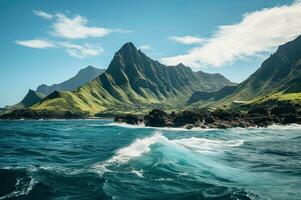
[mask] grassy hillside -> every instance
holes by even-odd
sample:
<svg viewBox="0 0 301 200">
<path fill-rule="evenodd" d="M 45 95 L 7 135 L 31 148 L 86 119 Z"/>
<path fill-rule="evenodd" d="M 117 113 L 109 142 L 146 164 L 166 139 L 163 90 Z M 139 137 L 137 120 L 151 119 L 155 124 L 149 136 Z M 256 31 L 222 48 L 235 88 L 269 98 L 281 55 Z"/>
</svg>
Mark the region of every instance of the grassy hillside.
<svg viewBox="0 0 301 200">
<path fill-rule="evenodd" d="M 132 43 L 126 43 L 115 55 L 108 68 L 105 72 L 91 82 L 79 87 L 75 92 L 54 92 L 33 107 L 34 110 L 42 110 L 40 109 L 82 112 L 87 112 L 94 114 L 104 112 L 128 112 L 132 110 L 147 111 L 152 108 L 165 108 L 170 109 L 173 107 L 179 107 L 184 106 L 189 96 L 195 91 L 212 91 L 217 90 L 226 85 L 232 85 L 232 83 L 224 77 L 218 74 L 209 74 L 201 72 L 193 72 L 190 68 L 180 64 L 176 66 L 166 66 L 158 62 L 151 59 L 139 50 L 138 51 Z"/>
<path fill-rule="evenodd" d="M 36 92 L 32 90 L 29 90 L 25 97 L 20 102 L 16 104 L 11 106 L 7 106 L 3 108 L 0 112 L 0 114 L 2 114 L 10 112 L 14 110 L 19 109 L 28 108 L 41 101 L 45 96 L 43 94 Z"/>
<path fill-rule="evenodd" d="M 301 90 L 301 35 L 298 38 L 279 47 L 277 51 L 262 63 L 260 68 L 248 78 L 231 91 L 225 90 L 227 87 L 212 93 L 194 93 L 188 102 L 191 106 L 198 107 L 209 106 L 222 107 L 226 105 L 230 105 L 236 101 L 254 101 L 254 99 L 259 99 L 266 96 L 277 97 L 281 100 L 287 97 L 292 97 L 290 93 L 298 94 Z"/>
</svg>

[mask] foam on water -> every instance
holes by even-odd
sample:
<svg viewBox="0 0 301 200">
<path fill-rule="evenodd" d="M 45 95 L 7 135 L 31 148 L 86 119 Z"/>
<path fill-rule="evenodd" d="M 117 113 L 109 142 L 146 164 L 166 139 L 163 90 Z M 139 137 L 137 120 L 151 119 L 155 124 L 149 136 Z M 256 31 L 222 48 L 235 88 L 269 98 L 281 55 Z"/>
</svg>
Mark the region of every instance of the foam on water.
<svg viewBox="0 0 301 200">
<path fill-rule="evenodd" d="M 28 177 L 30 178 L 30 180 L 29 182 L 24 179 L 26 178 L 18 178 L 16 182 L 15 187 L 16 190 L 12 192 L 1 197 L 0 196 L 0 200 L 5 199 L 9 199 L 14 198 L 25 195 L 28 195 L 35 185 L 36 184 L 39 182 L 32 177 Z"/>
<path fill-rule="evenodd" d="M 142 123 L 138 125 L 133 125 L 125 123 L 117 123 L 114 122 L 110 123 L 104 124 L 104 126 L 117 126 L 125 128 L 136 128 L 134 129 L 141 128 L 150 128 L 148 127 L 147 127 Z"/>
<path fill-rule="evenodd" d="M 300 199 L 300 158 L 301 125 L 279 126 L 275 125 L 265 128 L 237 128 L 214 130 L 203 129 L 189 130 L 178 128 L 160 128 L 126 125 L 116 128 L 116 124 L 104 125 L 111 121 L 103 121 L 67 120 L 63 123 L 54 121 L 0 121 L 1 131 L 0 144 L 1 153 L 0 160 L 0 169 L 1 192 L 0 199 L 23 199 L 27 198 L 38 199 L 77 199 L 163 199 L 175 197 L 179 199 L 259 199 L 264 198 L 281 200 L 286 199 Z M 67 134 L 63 130 L 67 128 L 74 128 Z M 41 133 L 48 136 L 41 138 Z M 90 126 L 101 126 L 96 129 Z M 254 196 L 248 194 L 259 194 Z"/>
<path fill-rule="evenodd" d="M 222 129 L 210 128 L 206 128 L 194 127 L 190 129 L 183 128 L 179 127 L 158 127 L 144 126 L 146 125 L 142 123 L 138 125 L 134 125 L 123 123 L 119 123 L 111 122 L 113 123 L 103 124 L 106 126 L 117 126 L 125 128 L 135 128 L 133 129 L 142 128 L 147 128 L 159 130 L 176 131 L 194 131 L 198 132 L 200 131 L 219 130 L 224 130 Z M 265 130 L 270 129 L 274 130 L 275 129 L 281 130 L 296 129 L 301 129 L 301 124 L 297 124 L 281 125 L 274 124 L 267 127 L 254 127 L 242 128 L 238 127 L 228 128 L 229 129 L 234 129 L 242 130 L 246 131 L 255 129 L 259 130 L 263 129 Z"/>
<path fill-rule="evenodd" d="M 232 147 L 241 146 L 244 142 L 244 140 L 232 140 L 228 141 L 218 140 L 211 140 L 203 138 L 200 138 L 193 137 L 189 138 L 179 139 L 172 140 L 173 142 L 186 148 L 194 152 L 200 153 L 209 152 L 217 152 L 223 150 L 224 150 L 228 147 Z"/>
<path fill-rule="evenodd" d="M 266 128 L 271 129 L 285 130 L 292 129 L 301 129 L 301 124 L 296 124 L 282 125 L 278 125 L 274 124 L 274 125 L 269 126 Z"/>
<path fill-rule="evenodd" d="M 170 131 L 195 131 L 197 132 L 202 131 L 217 130 L 219 129 L 210 128 L 206 128 L 194 127 L 190 129 L 185 128 L 181 127 L 159 127 L 145 126 L 145 124 L 141 123 L 137 125 L 128 124 L 124 123 L 117 123 L 113 122 L 113 123 L 104 124 L 104 126 L 116 126 L 125 128 L 129 128 L 138 129 L 138 128 L 149 129 L 163 130 Z"/>
<path fill-rule="evenodd" d="M 85 169 L 78 169 L 68 168 L 57 166 L 40 166 L 39 169 L 52 172 L 56 173 L 70 176 L 80 174 L 87 172 Z"/>
<path fill-rule="evenodd" d="M 105 172 L 113 171 L 107 168 L 109 167 L 107 166 L 115 164 L 120 165 L 128 163 L 132 159 L 138 158 L 151 151 L 151 146 L 158 143 L 165 145 L 170 145 L 182 150 L 198 153 L 206 153 L 210 152 L 213 153 L 217 153 L 231 147 L 236 147 L 241 145 L 245 142 L 242 140 L 232 140 L 228 141 L 218 140 L 213 140 L 202 138 L 191 137 L 191 138 L 178 139 L 170 140 L 159 132 L 155 131 L 153 135 L 141 139 L 137 139 L 127 146 L 116 151 L 114 156 L 104 162 L 98 163 L 91 168 L 95 169 L 98 173 L 102 174 Z M 141 176 L 141 174 L 134 170 L 133 172 L 139 176 Z"/>
<path fill-rule="evenodd" d="M 141 139 L 137 139 L 132 143 L 129 146 L 119 149 L 111 159 L 106 162 L 109 163 L 125 163 L 129 161 L 129 160 L 140 156 L 150 151 L 150 146 L 160 141 L 164 141 L 169 140 L 160 133 L 156 132 L 154 135 Z"/>
</svg>

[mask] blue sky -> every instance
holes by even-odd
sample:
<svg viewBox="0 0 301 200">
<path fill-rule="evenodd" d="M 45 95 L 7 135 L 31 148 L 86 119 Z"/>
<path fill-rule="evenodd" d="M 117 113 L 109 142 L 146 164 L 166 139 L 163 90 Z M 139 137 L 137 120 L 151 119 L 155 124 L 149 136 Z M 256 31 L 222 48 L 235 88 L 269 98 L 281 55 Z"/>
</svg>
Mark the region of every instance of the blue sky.
<svg viewBox="0 0 301 200">
<path fill-rule="evenodd" d="M 219 72 L 234 82 L 241 82 L 259 67 L 261 62 L 275 50 L 277 46 L 288 41 L 301 34 L 301 1 L 275 0 L 230 0 L 186 1 L 182 0 L 166 1 L 143 1 L 57 0 L 42 1 L 38 0 L 0 0 L 0 25 L 1 29 L 0 46 L 1 57 L 0 62 L 0 107 L 16 103 L 22 99 L 27 92 L 29 88 L 34 89 L 41 83 L 50 84 L 61 82 L 75 75 L 77 71 L 89 65 L 101 68 L 106 68 L 116 51 L 127 41 L 131 41 L 149 56 L 162 62 L 171 65 L 181 62 L 195 69 L 214 73 Z"/>
</svg>

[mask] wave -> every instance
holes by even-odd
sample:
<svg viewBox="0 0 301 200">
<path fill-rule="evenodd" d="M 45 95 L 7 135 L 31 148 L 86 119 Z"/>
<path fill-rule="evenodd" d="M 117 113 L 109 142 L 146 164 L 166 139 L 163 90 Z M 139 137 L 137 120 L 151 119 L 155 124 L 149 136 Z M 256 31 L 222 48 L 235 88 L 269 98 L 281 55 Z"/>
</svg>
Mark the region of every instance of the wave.
<svg viewBox="0 0 301 200">
<path fill-rule="evenodd" d="M 32 177 L 29 177 L 30 180 L 28 182 L 24 177 L 22 178 L 17 178 L 15 186 L 16 190 L 12 192 L 1 197 L 0 196 L 0 200 L 5 199 L 9 199 L 14 198 L 25 195 L 28 195 L 35 185 L 36 184 L 39 182 Z"/>
<path fill-rule="evenodd" d="M 222 129 L 210 128 L 206 128 L 194 127 L 190 129 L 178 127 L 158 127 L 144 126 L 146 125 L 142 123 L 138 125 L 134 125 L 123 123 L 119 123 L 111 122 L 113 123 L 103 124 L 106 126 L 117 126 L 127 128 L 136 128 L 134 129 L 141 128 L 146 128 L 159 130 L 176 131 L 201 131 L 220 130 L 224 130 Z M 228 130 L 233 130 L 231 129 L 237 130 L 235 129 L 242 130 L 251 130 L 258 129 L 256 130 L 265 129 L 263 130 L 270 129 L 276 129 L 280 130 L 295 129 L 301 129 L 301 124 L 296 124 L 282 125 L 274 124 L 267 127 L 259 127 L 253 126 L 255 127 L 249 127 L 245 128 L 239 127 L 228 128 Z"/>
<path fill-rule="evenodd" d="M 139 129 L 137 128 L 150 129 L 162 130 L 171 131 L 205 131 L 216 130 L 220 130 L 218 129 L 210 128 L 206 128 L 194 127 L 190 129 L 178 127 L 160 127 L 144 126 L 146 125 L 142 123 L 138 125 L 135 125 L 123 123 L 117 123 L 111 122 L 113 123 L 104 124 L 104 126 L 116 126 L 126 128 L 132 128 Z"/>
<path fill-rule="evenodd" d="M 42 170 L 59 174 L 66 175 L 73 175 L 82 174 L 90 171 L 84 169 L 68 168 L 60 166 L 45 165 L 37 166 L 30 165 L 30 166 L 23 167 L 25 166 L 8 166 L 0 167 L 0 169 L 9 170 L 24 170 L 29 173 L 35 173 L 41 170 Z"/>
<path fill-rule="evenodd" d="M 75 175 L 81 174 L 87 172 L 85 169 L 80 169 L 68 168 L 57 166 L 40 166 L 39 169 L 52 172 L 59 174 L 70 176 Z"/>
<path fill-rule="evenodd" d="M 244 140 L 231 140 L 227 141 L 219 140 L 211 140 L 203 138 L 190 137 L 192 138 L 177 139 L 172 141 L 175 142 L 177 144 L 182 146 L 194 152 L 201 153 L 212 152 L 210 153 L 215 152 L 215 153 L 221 150 L 225 150 L 228 147 L 234 147 L 241 146 L 244 142 Z"/>
<path fill-rule="evenodd" d="M 152 127 L 148 127 L 146 126 L 142 123 L 138 125 L 133 125 L 125 123 L 117 123 L 114 122 L 110 123 L 104 124 L 104 126 L 117 126 L 127 128 L 150 128 Z"/>
<path fill-rule="evenodd" d="M 161 134 L 159 133 L 155 133 L 154 135 L 141 139 L 137 139 L 132 143 L 128 146 L 124 148 L 119 149 L 113 157 L 109 160 L 108 159 L 108 163 L 116 163 L 114 162 L 121 163 L 125 163 L 129 161 L 130 159 L 141 156 L 141 155 L 150 151 L 150 146 L 160 141 L 169 140 Z"/>
<path fill-rule="evenodd" d="M 279 125 L 275 124 L 270 126 L 269 126 L 266 128 L 271 129 L 285 130 L 290 129 L 301 129 L 301 124 L 295 124 L 283 125 Z"/>
<path fill-rule="evenodd" d="M 150 152 L 152 145 L 156 144 L 160 144 L 168 148 L 176 147 L 180 151 L 186 151 L 196 153 L 206 153 L 210 152 L 213 153 L 217 153 L 224 150 L 228 148 L 240 146 L 244 143 L 244 140 L 232 140 L 228 141 L 220 140 L 213 140 L 202 138 L 190 137 L 192 138 L 176 139 L 170 140 L 159 132 L 155 131 L 153 135 L 146 137 L 142 139 L 137 139 L 127 146 L 116 151 L 114 155 L 109 159 L 103 162 L 95 164 L 92 168 L 102 175 L 103 173 L 108 172 L 114 172 L 107 166 L 116 165 L 122 165 L 127 163 L 131 160 L 142 156 Z M 142 175 L 141 173 L 137 173 L 137 171 L 133 171 L 136 175 L 141 177 Z"/>
</svg>

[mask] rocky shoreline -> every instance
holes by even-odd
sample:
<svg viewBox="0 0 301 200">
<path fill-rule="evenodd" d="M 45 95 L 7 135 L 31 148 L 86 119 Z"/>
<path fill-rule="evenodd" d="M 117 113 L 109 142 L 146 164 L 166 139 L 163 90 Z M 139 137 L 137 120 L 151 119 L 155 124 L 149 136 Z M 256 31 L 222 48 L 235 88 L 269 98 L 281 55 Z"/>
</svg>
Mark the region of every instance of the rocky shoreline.
<svg viewBox="0 0 301 200">
<path fill-rule="evenodd" d="M 6 114 L 1 115 L 0 118 L 0 119 L 4 119 L 8 120 L 13 119 L 77 119 L 86 118 L 89 116 L 85 113 L 79 113 L 67 111 L 63 112 L 54 111 L 42 110 L 37 110 L 37 111 L 26 108 L 24 109 L 18 109 Z"/>
<path fill-rule="evenodd" d="M 195 127 L 204 128 L 216 128 L 223 129 L 227 128 L 240 127 L 244 128 L 249 127 L 266 127 L 275 124 L 284 125 L 293 124 L 301 124 L 301 114 L 293 107 L 275 107 L 269 111 L 263 107 L 255 107 L 247 112 L 233 111 L 222 110 L 208 111 L 184 111 L 176 113 L 175 112 L 169 113 L 156 109 L 153 110 L 143 117 L 139 117 L 134 115 L 119 115 L 114 118 L 114 122 L 119 123 L 125 123 L 129 124 L 134 125 L 144 124 L 145 126 L 158 127 L 164 127 L 185 128 L 190 129 Z"/>
</svg>

